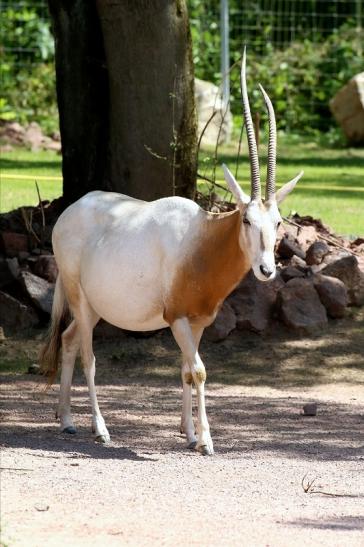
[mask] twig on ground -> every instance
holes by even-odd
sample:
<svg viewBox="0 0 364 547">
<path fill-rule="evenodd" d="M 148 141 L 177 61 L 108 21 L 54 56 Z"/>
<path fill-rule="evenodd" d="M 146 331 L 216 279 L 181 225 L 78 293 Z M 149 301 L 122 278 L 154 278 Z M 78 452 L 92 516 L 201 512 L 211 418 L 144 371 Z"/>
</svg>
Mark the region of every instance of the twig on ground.
<svg viewBox="0 0 364 547">
<path fill-rule="evenodd" d="M 313 486 L 316 480 L 316 477 L 312 480 L 307 479 L 306 484 L 305 482 L 306 476 L 307 478 L 307 472 L 302 479 L 301 482 L 302 487 L 305 493 L 314 494 L 319 494 L 332 497 L 352 497 L 357 498 L 362 496 L 360 494 L 356 495 L 336 493 L 332 492 L 327 492 L 322 490 L 316 489 L 315 490 Z"/>
<path fill-rule="evenodd" d="M 30 214 L 29 219 L 26 212 L 24 208 L 22 206 L 21 211 L 22 215 L 26 229 L 29 235 L 33 235 L 37 241 L 39 243 L 40 243 L 40 239 L 39 238 L 35 232 L 32 226 L 33 208 L 30 212 Z"/>
</svg>

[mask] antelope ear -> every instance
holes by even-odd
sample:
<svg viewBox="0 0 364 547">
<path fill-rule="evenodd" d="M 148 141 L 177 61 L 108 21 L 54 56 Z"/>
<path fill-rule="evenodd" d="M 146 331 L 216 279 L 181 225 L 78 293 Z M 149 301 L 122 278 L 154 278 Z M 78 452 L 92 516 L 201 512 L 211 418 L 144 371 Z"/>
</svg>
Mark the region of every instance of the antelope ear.
<svg viewBox="0 0 364 547">
<path fill-rule="evenodd" d="M 278 204 L 282 202 L 286 197 L 294 188 L 299 179 L 301 178 L 304 173 L 302 170 L 296 177 L 284 185 L 276 192 L 275 197 L 276 201 Z"/>
<path fill-rule="evenodd" d="M 224 173 L 224 177 L 227 184 L 230 190 L 233 194 L 236 199 L 239 206 L 244 204 L 245 205 L 249 204 L 251 200 L 250 196 L 249 196 L 243 192 L 233 175 L 224 163 L 222 166 Z"/>
</svg>

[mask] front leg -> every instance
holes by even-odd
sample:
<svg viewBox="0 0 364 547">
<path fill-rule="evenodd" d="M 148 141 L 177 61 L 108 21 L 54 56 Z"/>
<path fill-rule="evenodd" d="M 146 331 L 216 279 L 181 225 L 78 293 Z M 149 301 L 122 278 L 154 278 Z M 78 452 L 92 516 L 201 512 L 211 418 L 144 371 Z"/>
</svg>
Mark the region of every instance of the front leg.
<svg viewBox="0 0 364 547">
<path fill-rule="evenodd" d="M 183 387 L 183 401 L 182 405 L 181 428 L 181 433 L 186 434 L 188 445 L 189 448 L 195 448 L 197 443 L 197 439 L 195 433 L 195 429 L 192 416 L 192 375 L 188 363 L 184 362 L 182 366 L 181 374 Z"/>
<path fill-rule="evenodd" d="M 212 440 L 210 434 L 209 424 L 207 418 L 205 406 L 204 386 L 206 378 L 206 372 L 202 361 L 198 353 L 198 344 L 202 334 L 202 329 L 193 331 L 187 318 L 181 318 L 174 321 L 171 327 L 173 335 L 183 354 L 185 375 L 183 379 L 184 391 L 184 398 L 186 395 L 186 406 L 183 407 L 183 419 L 187 422 L 189 429 L 189 434 L 191 434 L 192 413 L 192 400 L 190 404 L 190 392 L 185 384 L 190 385 L 192 379 L 196 387 L 198 403 L 198 417 L 197 430 L 198 436 L 197 443 L 195 448 L 205 455 L 211 455 L 214 453 Z"/>
</svg>

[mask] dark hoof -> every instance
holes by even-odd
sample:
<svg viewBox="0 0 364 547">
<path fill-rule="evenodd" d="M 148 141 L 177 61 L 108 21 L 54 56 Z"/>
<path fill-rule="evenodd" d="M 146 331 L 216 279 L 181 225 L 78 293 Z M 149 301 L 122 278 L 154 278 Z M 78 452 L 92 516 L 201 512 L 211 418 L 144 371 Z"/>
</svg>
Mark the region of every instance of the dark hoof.
<svg viewBox="0 0 364 547">
<path fill-rule="evenodd" d="M 215 453 L 209 449 L 207 445 L 198 448 L 199 452 L 204 456 L 211 456 Z"/>
<path fill-rule="evenodd" d="M 75 434 L 76 434 L 76 428 L 72 426 L 71 426 L 64 428 L 62 431 L 62 433 Z"/>
<path fill-rule="evenodd" d="M 198 441 L 194 441 L 190 443 L 187 448 L 191 450 L 194 450 L 196 448 L 197 442 Z"/>
<path fill-rule="evenodd" d="M 108 436 L 104 435 L 100 435 L 95 438 L 95 442 L 97 442 L 103 444 L 107 444 L 110 440 L 110 438 Z"/>
</svg>

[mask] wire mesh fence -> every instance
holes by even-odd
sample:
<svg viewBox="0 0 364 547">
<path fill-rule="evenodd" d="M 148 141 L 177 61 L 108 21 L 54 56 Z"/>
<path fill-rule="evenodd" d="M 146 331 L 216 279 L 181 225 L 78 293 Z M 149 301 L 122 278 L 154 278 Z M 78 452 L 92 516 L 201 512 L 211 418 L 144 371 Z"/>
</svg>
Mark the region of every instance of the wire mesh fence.
<svg viewBox="0 0 364 547">
<path fill-rule="evenodd" d="M 231 66 L 241 56 L 243 45 L 247 45 L 251 84 L 260 82 L 267 88 L 278 112 L 278 126 L 286 130 L 301 131 L 321 130 L 326 131 L 335 126 L 327 105 L 330 99 L 352 76 L 363 70 L 363 0 L 229 0 L 229 41 Z M 219 83 L 221 79 L 219 50 L 221 46 L 219 27 L 219 2 L 213 1 L 190 0 L 191 25 L 194 42 L 194 56 L 196 73 L 199 77 Z M 238 113 L 240 109 L 239 86 L 239 71 L 234 69 L 231 73 L 231 104 L 233 112 Z M 252 90 L 251 99 L 255 108 L 262 109 L 258 90 Z"/>
<path fill-rule="evenodd" d="M 253 108 L 262 108 L 259 93 L 252 85 L 260 82 L 266 87 L 276 107 L 279 127 L 290 131 L 315 130 L 327 131 L 334 125 L 329 113 L 328 102 L 340 87 L 354 75 L 363 70 L 363 0 L 224 0 L 228 3 L 229 23 L 229 61 L 231 66 L 240 58 L 244 43 L 248 46 L 249 83 Z M 21 121 L 33 119 L 47 125 L 51 116 L 56 116 L 53 61 L 54 49 L 46 0 L 9 0 L 0 2 L 1 28 L 1 77 L 2 97 L 0 101 L 0 117 L 17 118 Z M 220 2 L 216 0 L 187 0 L 190 15 L 196 77 L 219 84 L 221 80 L 221 51 Z M 239 71 L 236 67 L 231 73 L 231 106 L 234 113 L 240 113 L 239 85 Z"/>
</svg>

